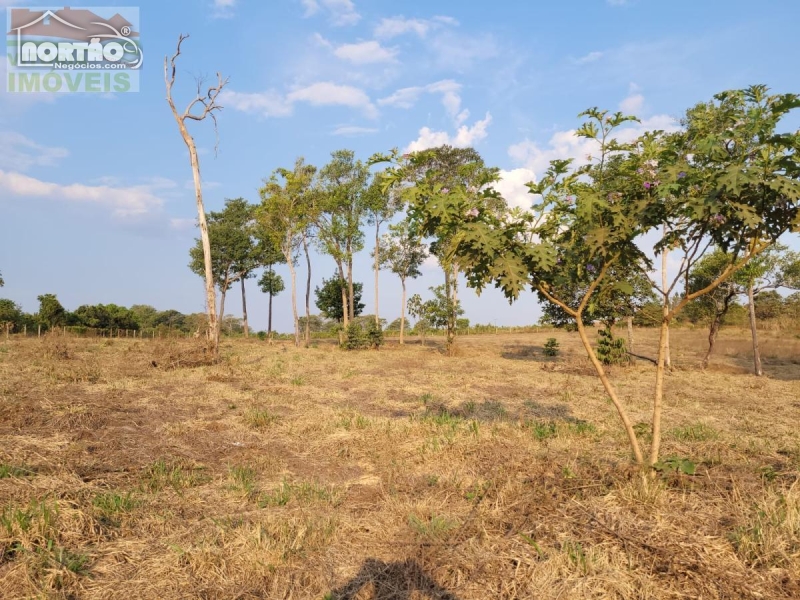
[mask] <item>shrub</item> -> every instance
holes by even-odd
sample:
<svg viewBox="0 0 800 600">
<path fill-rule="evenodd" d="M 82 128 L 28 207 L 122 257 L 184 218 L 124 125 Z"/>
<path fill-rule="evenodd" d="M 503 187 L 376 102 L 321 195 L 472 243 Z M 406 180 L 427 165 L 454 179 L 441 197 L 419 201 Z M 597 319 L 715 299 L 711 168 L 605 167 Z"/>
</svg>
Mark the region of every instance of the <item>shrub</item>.
<svg viewBox="0 0 800 600">
<path fill-rule="evenodd" d="M 370 320 L 367 326 L 366 337 L 370 348 L 378 349 L 384 344 L 384 333 L 380 325 L 373 320 Z"/>
<path fill-rule="evenodd" d="M 612 331 L 607 328 L 599 331 L 599 335 L 598 344 L 596 352 L 597 357 L 604 365 L 622 365 L 629 364 L 630 361 L 624 338 L 619 337 L 615 338 Z"/>
<path fill-rule="evenodd" d="M 367 336 L 363 328 L 359 323 L 351 322 L 345 330 L 345 338 L 342 345 L 346 350 L 357 350 L 366 348 L 368 344 Z"/>
<path fill-rule="evenodd" d="M 560 352 L 559 345 L 558 341 L 554 338 L 548 338 L 545 344 L 543 349 L 543 353 L 545 356 L 552 357 L 558 356 Z"/>
</svg>

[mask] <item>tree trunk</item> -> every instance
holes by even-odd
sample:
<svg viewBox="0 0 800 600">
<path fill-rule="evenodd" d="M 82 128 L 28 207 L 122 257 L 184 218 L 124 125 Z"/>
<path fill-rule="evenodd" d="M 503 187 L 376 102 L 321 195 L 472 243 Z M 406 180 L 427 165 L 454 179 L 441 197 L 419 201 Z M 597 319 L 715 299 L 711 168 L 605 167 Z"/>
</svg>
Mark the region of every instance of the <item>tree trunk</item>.
<svg viewBox="0 0 800 600">
<path fill-rule="evenodd" d="M 269 294 L 268 309 L 268 327 L 267 336 L 271 341 L 272 335 L 272 317 L 273 299 L 273 295 L 271 290 Z"/>
<path fill-rule="evenodd" d="M 310 344 L 310 306 L 311 284 L 311 264 L 306 235 L 303 235 L 302 241 L 307 264 L 307 276 L 305 302 L 306 319 L 305 328 L 305 345 L 307 349 Z"/>
<path fill-rule="evenodd" d="M 219 341 L 220 332 L 222 325 L 224 321 L 224 314 L 225 304 L 227 289 L 227 285 L 221 289 L 220 296 L 220 314 L 217 323 L 218 325 L 217 338 Z"/>
<path fill-rule="evenodd" d="M 351 321 L 355 319 L 355 310 L 354 293 L 353 270 L 353 263 L 352 254 L 348 258 L 348 282 L 347 280 L 349 299 L 349 317 Z"/>
<path fill-rule="evenodd" d="M 637 464 L 644 465 L 644 460 L 642 452 L 632 424 L 618 396 L 605 371 L 603 366 L 597 358 L 591 343 L 588 338 L 583 321 L 583 314 L 576 315 L 576 321 L 579 335 L 586 351 L 608 395 L 615 407 L 626 431 Z"/>
<path fill-rule="evenodd" d="M 449 302 L 451 310 L 448 311 L 446 326 L 446 351 L 449 357 L 453 355 L 455 319 L 454 312 L 455 308 L 454 291 L 454 287 L 452 279 L 452 273 L 450 265 L 449 265 L 444 268 L 445 274 L 445 286 L 446 298 Z"/>
<path fill-rule="evenodd" d="M 669 294 L 667 294 L 668 286 L 668 277 L 667 273 L 668 257 L 668 253 L 665 247 L 662 253 L 662 289 L 666 295 L 663 310 L 663 314 L 665 321 L 670 309 Z M 671 369 L 671 359 L 669 335 L 669 324 L 667 321 L 667 327 L 665 336 L 665 363 L 666 367 Z M 664 229 L 664 235 L 666 235 L 666 226 Z"/>
<path fill-rule="evenodd" d="M 337 266 L 339 271 L 339 275 L 342 286 L 341 292 L 342 294 L 342 311 L 343 315 L 342 322 L 343 327 L 347 328 L 349 321 L 349 306 L 347 296 L 348 296 L 344 266 L 341 261 L 337 261 Z"/>
<path fill-rule="evenodd" d="M 245 285 L 245 278 L 243 274 L 240 279 L 241 283 L 242 300 L 243 312 L 243 327 L 244 337 L 247 338 L 249 337 L 249 332 L 247 312 L 246 296 Z"/>
<path fill-rule="evenodd" d="M 717 313 L 712 320 L 709 332 L 708 341 L 708 348 L 705 356 L 702 362 L 702 368 L 706 369 L 709 363 L 715 344 L 721 322 L 721 318 Z"/>
<path fill-rule="evenodd" d="M 405 280 L 404 277 L 401 281 L 402 290 L 401 303 L 401 313 L 400 336 L 400 344 L 403 345 L 404 343 L 404 335 L 406 307 L 406 289 Z"/>
<path fill-rule="evenodd" d="M 300 331 L 297 307 L 297 295 L 296 274 L 292 258 L 290 255 L 287 260 L 288 266 L 290 271 L 292 303 L 293 319 L 295 339 L 295 346 L 300 347 Z"/>
<path fill-rule="evenodd" d="M 749 320 L 751 331 L 753 349 L 754 373 L 757 376 L 763 376 L 763 371 L 758 340 L 757 325 L 754 302 L 754 286 L 752 283 L 748 286 Z"/>
<path fill-rule="evenodd" d="M 660 449 L 661 437 L 661 419 L 663 396 L 663 391 L 665 372 L 668 353 L 669 320 L 665 317 L 662 321 L 660 330 L 659 343 L 659 349 L 657 363 L 655 396 L 653 406 L 652 429 L 652 441 L 650 457 L 648 465 L 653 466 L 658 462 L 658 457 Z"/>
<path fill-rule="evenodd" d="M 629 359 L 631 363 L 635 363 L 635 357 L 633 356 L 634 350 L 634 344 L 633 317 L 628 315 L 627 320 L 628 348 Z"/>
<path fill-rule="evenodd" d="M 376 225 L 375 248 L 374 252 L 375 256 L 374 270 L 375 288 L 375 320 L 377 325 L 380 325 L 379 312 L 379 269 L 380 265 L 379 248 L 379 241 L 380 222 L 376 220 Z"/>
</svg>

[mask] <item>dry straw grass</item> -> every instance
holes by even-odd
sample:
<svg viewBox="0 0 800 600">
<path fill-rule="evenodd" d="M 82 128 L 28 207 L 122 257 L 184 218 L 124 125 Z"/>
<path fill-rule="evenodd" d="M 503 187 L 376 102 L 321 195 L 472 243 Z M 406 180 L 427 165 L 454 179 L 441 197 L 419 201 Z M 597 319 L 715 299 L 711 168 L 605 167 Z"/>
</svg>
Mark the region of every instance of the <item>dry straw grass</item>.
<svg viewBox="0 0 800 600">
<path fill-rule="evenodd" d="M 645 482 L 632 470 L 624 434 L 575 337 L 560 333 L 561 356 L 543 357 L 544 334 L 460 338 L 460 355 L 447 359 L 438 347 L 392 346 L 378 352 L 346 353 L 326 344 L 306 350 L 251 341 L 226 342 L 221 363 L 210 366 L 192 343 L 163 346 L 146 341 L 13 340 L 0 346 L 0 598 L 378 598 L 382 599 L 585 598 L 800 598 L 800 463 L 798 339 L 768 333 L 765 341 L 767 378 L 750 377 L 746 337 L 741 332 L 723 331 L 713 368 L 697 371 L 705 332 L 678 330 L 673 335 L 675 369 L 667 380 L 664 455 L 692 459 L 699 465 L 695 477 L 666 472 L 658 480 Z M 615 368 L 612 375 L 636 423 L 648 422 L 653 366 L 640 360 L 633 368 Z M 640 353 L 653 355 L 653 334 L 639 331 Z"/>
</svg>

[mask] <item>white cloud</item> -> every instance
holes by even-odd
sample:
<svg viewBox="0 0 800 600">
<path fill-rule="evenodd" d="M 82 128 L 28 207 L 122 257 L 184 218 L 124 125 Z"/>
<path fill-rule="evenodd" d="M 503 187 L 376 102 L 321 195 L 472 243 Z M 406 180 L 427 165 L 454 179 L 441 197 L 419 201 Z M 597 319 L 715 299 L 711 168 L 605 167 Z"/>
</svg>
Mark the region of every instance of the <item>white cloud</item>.
<svg viewBox="0 0 800 600">
<path fill-rule="evenodd" d="M 337 26 L 353 25 L 361 19 L 361 15 L 356 10 L 352 0 L 300 0 L 305 10 L 304 17 L 307 18 L 317 15 L 321 10 L 325 10 L 328 14 L 331 24 Z"/>
<path fill-rule="evenodd" d="M 644 96 L 641 94 L 631 94 L 620 102 L 619 108 L 622 113 L 636 115 L 641 111 L 644 105 Z"/>
<path fill-rule="evenodd" d="M 213 0 L 212 5 L 212 18 L 231 18 L 233 15 L 233 10 L 238 0 Z"/>
<path fill-rule="evenodd" d="M 530 170 L 537 176 L 541 176 L 547 169 L 552 160 L 572 158 L 574 166 L 586 164 L 591 156 L 597 157 L 598 151 L 598 144 L 593 140 L 577 137 L 575 129 L 555 132 L 544 147 L 528 139 L 522 141 L 509 147 L 508 153 L 514 162 Z M 616 131 L 614 137 L 622 143 L 633 141 L 647 131 L 660 130 L 669 132 L 679 130 L 679 121 L 668 115 L 660 114 L 644 119 L 639 123 L 635 123 L 622 127 Z"/>
<path fill-rule="evenodd" d="M 404 88 L 398 90 L 389 96 L 378 100 L 378 105 L 386 105 L 401 108 L 411 108 L 423 93 L 442 94 L 442 103 L 448 114 L 454 121 L 457 127 L 463 124 L 469 116 L 469 110 L 461 110 L 461 98 L 460 93 L 462 86 L 453 80 L 442 80 L 437 82 L 423 86 Z"/>
<path fill-rule="evenodd" d="M 0 186 L 7 195 L 21 197 L 36 197 L 59 201 L 94 204 L 109 208 L 115 217 L 128 219 L 142 217 L 161 210 L 163 206 L 163 200 L 154 194 L 154 185 L 142 185 L 123 187 L 108 185 L 89 185 L 77 183 L 64 185 L 44 181 L 16 172 L 0 170 Z"/>
<path fill-rule="evenodd" d="M 24 172 L 34 166 L 45 167 L 55 166 L 61 159 L 68 157 L 69 153 L 65 148 L 43 146 L 18 133 L 0 131 L 0 167 Z"/>
<path fill-rule="evenodd" d="M 362 110 L 367 117 L 372 118 L 377 117 L 377 110 L 370 100 L 369 96 L 362 90 L 352 86 L 336 84 L 329 82 L 320 82 L 295 90 L 288 94 L 286 98 L 290 103 L 299 102 L 305 102 L 314 106 L 341 105 Z"/>
<path fill-rule="evenodd" d="M 445 131 L 434 131 L 427 127 L 420 128 L 419 137 L 408 145 L 404 152 L 413 152 L 443 145 L 449 145 L 457 147 L 466 147 L 473 146 L 483 139 L 488 135 L 487 131 L 488 127 L 492 120 L 491 116 L 488 112 L 484 119 L 476 122 L 471 127 L 464 125 L 460 126 L 454 136 Z"/>
<path fill-rule="evenodd" d="M 535 180 L 535 173 L 530 169 L 523 167 L 518 169 L 500 171 L 500 180 L 493 185 L 494 189 L 498 191 L 507 202 L 510 207 L 517 207 L 525 209 L 530 209 L 533 199 L 526 184 Z"/>
<path fill-rule="evenodd" d="M 396 62 L 396 56 L 399 51 L 395 48 L 386 48 L 376 41 L 367 41 L 356 43 L 339 45 L 333 52 L 339 58 L 357 64 L 368 64 L 392 62 Z"/>
<path fill-rule="evenodd" d="M 243 93 L 227 90 L 221 95 L 220 102 L 224 105 L 243 112 L 255 113 L 265 117 L 283 117 L 292 115 L 294 104 L 302 102 L 315 106 L 329 106 L 334 105 L 345 106 L 360 110 L 369 118 L 377 118 L 378 110 L 363 90 L 352 86 L 336 84 L 331 82 L 318 82 L 313 84 L 295 89 L 284 96 L 272 90 L 258 93 Z"/>
<path fill-rule="evenodd" d="M 259 93 L 246 93 L 236 92 L 232 90 L 224 90 L 220 96 L 220 104 L 227 106 L 240 111 L 257 113 L 265 117 L 283 117 L 291 115 L 293 108 L 291 103 L 284 96 L 277 92 L 273 91 L 267 91 Z"/>
<path fill-rule="evenodd" d="M 410 33 L 422 38 L 426 37 L 430 31 L 446 26 L 454 26 L 458 25 L 458 21 L 450 17 L 444 16 L 433 17 L 432 19 L 420 19 L 406 18 L 402 16 L 394 16 L 396 17 L 383 18 L 374 30 L 374 34 L 379 37 L 388 39 Z"/>
<path fill-rule="evenodd" d="M 595 62 L 603 57 L 603 52 L 593 51 L 579 58 L 574 60 L 575 63 L 580 65 Z"/>
<path fill-rule="evenodd" d="M 377 133 L 380 129 L 358 126 L 348 126 L 344 125 L 338 127 L 332 131 L 332 135 L 349 136 L 367 135 Z"/>
</svg>

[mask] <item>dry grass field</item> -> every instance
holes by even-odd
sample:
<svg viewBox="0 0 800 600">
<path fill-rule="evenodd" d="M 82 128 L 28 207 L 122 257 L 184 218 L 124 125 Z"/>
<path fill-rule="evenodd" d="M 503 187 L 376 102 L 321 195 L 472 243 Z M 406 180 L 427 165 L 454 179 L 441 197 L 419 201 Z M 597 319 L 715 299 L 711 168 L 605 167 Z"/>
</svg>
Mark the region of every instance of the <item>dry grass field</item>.
<svg viewBox="0 0 800 600">
<path fill-rule="evenodd" d="M 438 347 L 390 344 L 380 351 L 345 352 L 323 342 L 309 350 L 245 340 L 224 342 L 220 364 L 194 367 L 175 360 L 191 349 L 190 343 L 60 338 L 0 341 L 0 598 L 163 599 L 185 598 L 520 599 L 626 598 L 645 599 L 800 598 L 800 338 L 764 333 L 765 378 L 751 376 L 747 334 L 724 329 L 712 367 L 705 374 L 697 369 L 704 347 L 704 331 L 673 331 L 674 370 L 667 378 L 663 457 L 691 458 L 698 464 L 695 476 L 666 472 L 646 485 L 632 467 L 625 437 L 575 334 L 559 333 L 561 356 L 545 358 L 541 349 L 549 334 L 467 336 L 459 339 L 458 357 L 446 358 Z M 611 371 L 642 437 L 646 439 L 654 372 L 650 363 Z M 654 355 L 654 332 L 640 331 L 638 353 Z"/>
</svg>

